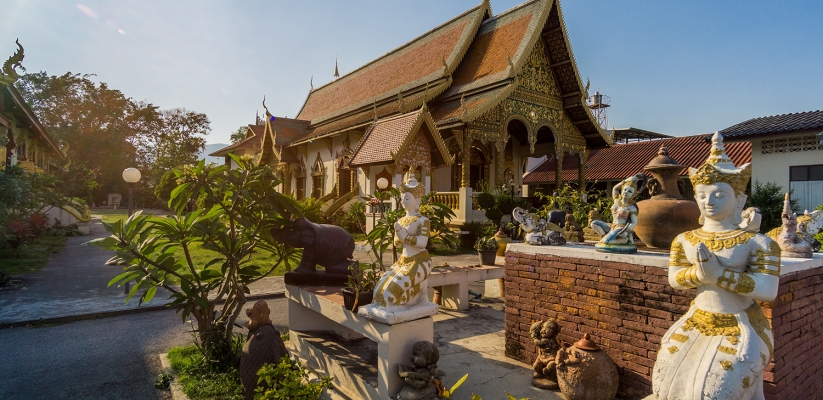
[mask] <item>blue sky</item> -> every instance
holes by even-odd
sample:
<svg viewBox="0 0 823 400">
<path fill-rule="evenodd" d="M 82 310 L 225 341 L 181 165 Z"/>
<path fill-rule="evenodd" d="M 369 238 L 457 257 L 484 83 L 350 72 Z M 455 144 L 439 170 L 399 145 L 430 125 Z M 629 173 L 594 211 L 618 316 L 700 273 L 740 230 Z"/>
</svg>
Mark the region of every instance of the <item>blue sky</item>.
<svg viewBox="0 0 823 400">
<path fill-rule="evenodd" d="M 163 108 L 182 107 L 207 114 L 213 124 L 208 143 L 227 143 L 230 132 L 243 124 L 252 123 L 265 94 L 269 109 L 276 115 L 294 117 L 308 93 L 311 76 L 316 87 L 331 80 L 336 55 L 342 75 L 383 54 L 477 4 L 479 0 L 349 1 L 146 1 L 83 1 L 5 0 L 0 18 L 0 56 L 3 60 L 14 52 L 14 39 L 18 37 L 26 50 L 25 67 L 30 71 L 90 73 L 134 99 L 149 101 Z M 823 109 L 823 43 L 823 1 L 665 1 L 565 0 L 561 5 L 582 78 L 591 78 L 592 88 L 612 97 L 608 126 L 633 127 L 679 136 L 712 132 L 757 116 Z M 515 0 L 492 0 L 495 15 L 519 3 Z"/>
</svg>

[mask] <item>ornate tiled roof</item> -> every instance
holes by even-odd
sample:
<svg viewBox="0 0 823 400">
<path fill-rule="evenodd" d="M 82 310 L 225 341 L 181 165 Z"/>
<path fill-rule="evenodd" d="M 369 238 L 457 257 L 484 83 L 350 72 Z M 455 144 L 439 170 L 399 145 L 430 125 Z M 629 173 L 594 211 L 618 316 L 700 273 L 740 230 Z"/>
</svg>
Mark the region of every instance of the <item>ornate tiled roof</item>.
<svg viewBox="0 0 823 400">
<path fill-rule="evenodd" d="M 773 136 L 777 134 L 794 132 L 803 130 L 818 129 L 823 129 L 823 110 L 785 114 L 754 118 L 732 126 L 720 131 L 726 139 L 733 140 L 743 140 L 743 138 L 754 136 Z"/>
<path fill-rule="evenodd" d="M 392 162 L 407 146 L 409 141 L 421 131 L 424 135 L 429 146 L 432 150 L 432 159 L 435 165 L 443 163 L 452 164 L 447 148 L 428 111 L 425 106 L 414 111 L 404 114 L 377 121 L 365 134 L 354 150 L 350 165 L 356 166 Z"/>
<path fill-rule="evenodd" d="M 644 173 L 643 169 L 652 159 L 656 157 L 661 146 L 666 146 L 671 157 L 684 167 L 683 175 L 687 167 L 698 168 L 707 159 L 711 146 L 710 142 L 704 140 L 711 135 L 698 135 L 615 145 L 609 148 L 600 148 L 591 150 L 586 163 L 586 180 L 616 180 L 625 178 L 638 173 Z M 553 183 L 555 179 L 555 169 L 556 161 L 553 157 L 524 176 L 523 184 Z M 749 142 L 724 143 L 727 154 L 737 166 L 751 161 L 751 146 Z M 563 168 L 562 177 L 563 181 L 576 181 L 578 177 L 578 156 L 566 154 L 563 160 Z"/>
<path fill-rule="evenodd" d="M 481 4 L 404 45 L 324 86 L 311 91 L 297 118 L 310 121 L 315 125 L 333 117 L 371 105 L 375 101 L 397 96 L 401 91 L 412 89 L 441 78 L 448 77 L 456 68 L 462 58 L 480 23 L 490 12 L 488 1 L 484 0 Z"/>
<path fill-rule="evenodd" d="M 350 165 L 361 165 L 392 161 L 392 152 L 396 152 L 417 121 L 420 111 L 416 111 L 377 122 L 364 137 L 360 144 L 356 148 Z"/>
</svg>

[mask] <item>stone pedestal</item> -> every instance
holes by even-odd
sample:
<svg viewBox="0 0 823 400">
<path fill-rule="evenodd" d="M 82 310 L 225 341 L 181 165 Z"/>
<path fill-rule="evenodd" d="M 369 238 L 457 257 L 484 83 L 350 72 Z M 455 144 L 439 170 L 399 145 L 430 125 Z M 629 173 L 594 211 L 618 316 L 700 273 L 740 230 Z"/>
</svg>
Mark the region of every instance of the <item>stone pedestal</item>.
<svg viewBox="0 0 823 400">
<path fill-rule="evenodd" d="M 527 329 L 533 321 L 554 318 L 562 328 L 557 338 L 571 344 L 586 332 L 617 363 L 620 379 L 619 398 L 639 399 L 651 395 L 651 375 L 662 335 L 686 311 L 695 295 L 695 290 L 675 290 L 668 283 L 668 253 L 639 252 L 631 255 L 599 253 L 589 246 L 568 244 L 564 246 L 533 246 L 510 244 L 506 258 L 506 356 L 531 364 L 537 355 Z M 823 328 L 823 254 L 815 254 L 813 259 L 783 258 L 777 300 L 761 304 L 766 317 L 770 319 L 774 335 L 774 358 L 764 371 L 764 388 L 767 399 L 796 399 L 815 398 L 823 384 L 823 335 L 818 334 Z"/>
<path fill-rule="evenodd" d="M 397 364 L 409 364 L 413 344 L 418 341 L 433 341 L 433 318 L 427 317 L 392 325 L 370 320 L 344 309 L 339 287 L 314 287 L 286 285 L 286 294 L 289 300 L 289 329 L 295 333 L 290 336 L 290 343 L 297 351 L 297 355 L 307 361 L 309 366 L 335 378 L 335 387 L 350 398 L 387 399 L 398 392 L 405 383 L 398 375 Z M 377 351 L 376 365 L 371 366 L 377 370 L 376 382 L 366 378 L 346 367 L 345 357 L 321 346 L 312 345 L 309 334 L 318 332 L 332 332 L 341 338 L 347 340 L 357 340 L 367 338 L 376 343 Z M 341 352 L 338 345 L 337 353 Z"/>
</svg>

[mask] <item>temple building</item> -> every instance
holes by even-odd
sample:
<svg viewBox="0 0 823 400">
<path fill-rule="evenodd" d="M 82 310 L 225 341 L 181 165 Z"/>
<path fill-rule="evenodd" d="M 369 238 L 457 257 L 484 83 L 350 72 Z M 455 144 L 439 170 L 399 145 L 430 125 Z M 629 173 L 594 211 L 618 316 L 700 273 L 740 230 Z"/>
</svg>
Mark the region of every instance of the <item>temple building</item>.
<svg viewBox="0 0 823 400">
<path fill-rule="evenodd" d="M 532 0 L 494 16 L 487 0 L 375 60 L 320 87 L 311 89 L 295 120 L 273 116 L 267 109 L 263 125 L 250 125 L 245 140 L 211 154 L 217 156 L 248 154 L 276 169 L 284 180 L 283 191 L 299 198 L 310 196 L 323 200 L 330 212 L 376 189 L 376 181 L 383 176 L 394 187 L 411 170 L 428 189 L 437 191 L 439 200 L 454 207 L 458 221 L 484 220 L 483 212 L 472 207 L 472 193 L 484 181 L 494 188 L 506 184 L 521 186 L 527 158 L 548 156 L 561 161 L 558 166 L 573 160 L 578 167 L 577 182 L 585 178 L 585 162 L 591 150 L 611 145 L 611 137 L 597 124 L 585 101 L 588 95 L 577 68 L 558 0 Z M 562 168 L 555 169 L 555 185 L 563 183 Z"/>
<path fill-rule="evenodd" d="M 34 113 L 24 100 L 13 84 L 19 77 L 14 67 L 19 67 L 24 56 L 22 46 L 18 44 L 18 51 L 3 64 L 3 68 L 0 72 L 0 134 L 2 138 L 0 142 L 6 144 L 0 147 L 0 162 L 3 168 L 18 165 L 30 172 L 48 172 L 51 161 L 64 159 L 64 155 L 42 125 Z"/>
</svg>

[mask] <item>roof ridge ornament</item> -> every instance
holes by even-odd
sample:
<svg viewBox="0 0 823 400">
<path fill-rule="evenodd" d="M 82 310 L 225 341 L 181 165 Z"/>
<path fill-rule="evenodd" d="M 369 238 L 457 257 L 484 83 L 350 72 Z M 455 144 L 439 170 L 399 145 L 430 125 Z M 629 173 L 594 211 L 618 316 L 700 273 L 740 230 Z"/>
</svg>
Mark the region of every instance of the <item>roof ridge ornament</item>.
<svg viewBox="0 0 823 400">
<path fill-rule="evenodd" d="M 313 74 L 310 78 L 310 90 L 314 90 L 313 83 Z"/>
<path fill-rule="evenodd" d="M 25 72 L 25 68 L 22 67 L 21 63 L 24 58 L 24 50 L 18 39 L 14 42 L 18 45 L 18 50 L 4 62 L 2 69 L 0 73 L 0 85 L 8 86 L 16 82 L 19 76 L 15 69 L 19 68 Z"/>
<path fill-rule="evenodd" d="M 465 91 L 461 96 L 460 101 L 460 105 L 462 109 L 462 117 L 464 120 L 468 113 L 468 109 L 466 105 L 465 98 Z"/>
<path fill-rule="evenodd" d="M 336 56 L 335 58 L 335 64 L 334 75 L 332 75 L 336 78 L 339 78 L 340 75 L 338 69 L 338 61 Z"/>
<path fill-rule="evenodd" d="M 507 60 L 508 64 L 513 71 L 515 68 L 515 67 L 511 58 L 511 54 L 509 53 L 507 53 Z"/>
</svg>

